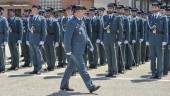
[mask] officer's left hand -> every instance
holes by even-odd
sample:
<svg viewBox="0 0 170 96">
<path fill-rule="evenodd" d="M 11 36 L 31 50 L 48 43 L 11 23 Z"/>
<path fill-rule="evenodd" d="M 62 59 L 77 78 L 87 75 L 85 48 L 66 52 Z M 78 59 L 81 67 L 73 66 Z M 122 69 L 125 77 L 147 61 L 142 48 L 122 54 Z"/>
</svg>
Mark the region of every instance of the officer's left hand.
<svg viewBox="0 0 170 96">
<path fill-rule="evenodd" d="M 104 44 L 101 40 L 100 44 L 101 42 L 101 45 L 105 45 Z"/>
<path fill-rule="evenodd" d="M 94 50 L 94 48 L 90 48 L 90 51 L 93 52 Z"/>
<path fill-rule="evenodd" d="M 119 47 L 122 43 L 123 42 L 118 41 L 118 42 Z"/>
<path fill-rule="evenodd" d="M 128 44 L 128 41 L 126 40 L 125 39 L 124 44 Z"/>
<path fill-rule="evenodd" d="M 100 43 L 100 40 L 98 39 L 97 38 L 96 43 Z"/>
<path fill-rule="evenodd" d="M 5 46 L 9 43 L 5 41 L 4 44 Z"/>
<path fill-rule="evenodd" d="M 20 40 L 18 40 L 17 43 L 20 44 L 23 42 Z"/>
<path fill-rule="evenodd" d="M 163 47 L 164 46 L 167 45 L 167 42 L 162 42 Z"/>
<path fill-rule="evenodd" d="M 44 41 L 40 41 L 39 45 L 43 46 L 44 45 Z"/>
<path fill-rule="evenodd" d="M 132 43 L 136 43 L 136 40 L 132 40 Z"/>
<path fill-rule="evenodd" d="M 59 43 L 57 41 L 55 44 L 55 47 L 58 47 L 59 45 Z"/>
<path fill-rule="evenodd" d="M 64 47 L 64 44 L 62 42 L 62 47 Z"/>
<path fill-rule="evenodd" d="M 140 39 L 140 42 L 143 42 L 144 40 L 145 39 Z"/>
<path fill-rule="evenodd" d="M 26 41 L 26 45 L 29 46 L 30 45 L 29 41 Z"/>
</svg>

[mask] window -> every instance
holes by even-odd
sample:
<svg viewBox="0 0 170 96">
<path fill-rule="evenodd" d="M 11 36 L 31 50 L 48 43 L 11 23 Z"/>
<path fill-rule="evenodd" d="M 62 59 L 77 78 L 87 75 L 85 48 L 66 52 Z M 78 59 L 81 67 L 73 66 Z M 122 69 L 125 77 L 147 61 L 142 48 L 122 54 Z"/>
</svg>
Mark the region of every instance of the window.
<svg viewBox="0 0 170 96">
<path fill-rule="evenodd" d="M 62 0 L 41 0 L 41 4 L 42 8 L 51 7 L 55 8 L 56 9 L 62 8 Z"/>
</svg>

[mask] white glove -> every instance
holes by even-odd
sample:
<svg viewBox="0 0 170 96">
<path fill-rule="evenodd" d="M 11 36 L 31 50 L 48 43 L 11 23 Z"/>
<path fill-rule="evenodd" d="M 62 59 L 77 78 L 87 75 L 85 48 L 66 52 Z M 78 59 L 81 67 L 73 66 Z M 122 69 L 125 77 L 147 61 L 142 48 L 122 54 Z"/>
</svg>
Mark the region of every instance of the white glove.
<svg viewBox="0 0 170 96">
<path fill-rule="evenodd" d="M 72 53 L 70 52 L 65 54 L 68 55 L 70 56 Z"/>
<path fill-rule="evenodd" d="M 140 39 L 140 42 L 143 42 L 144 40 L 145 39 Z"/>
<path fill-rule="evenodd" d="M 44 45 L 44 41 L 40 41 L 39 45 Z"/>
<path fill-rule="evenodd" d="M 90 51 L 93 52 L 94 50 L 94 48 L 90 48 Z"/>
<path fill-rule="evenodd" d="M 105 45 L 104 44 L 101 40 L 100 44 L 101 42 L 101 45 Z"/>
<path fill-rule="evenodd" d="M 18 40 L 17 43 L 20 44 L 23 42 L 20 40 Z"/>
<path fill-rule="evenodd" d="M 4 44 L 5 46 L 9 43 L 5 41 Z"/>
<path fill-rule="evenodd" d="M 162 42 L 163 47 L 164 46 L 167 45 L 167 42 Z"/>
<path fill-rule="evenodd" d="M 149 44 L 149 42 L 146 42 L 147 47 Z"/>
<path fill-rule="evenodd" d="M 118 40 L 118 45 L 121 45 L 123 43 L 119 41 Z"/>
<path fill-rule="evenodd" d="M 30 45 L 29 41 L 26 41 L 26 45 L 30 46 L 28 45 Z"/>
<path fill-rule="evenodd" d="M 64 44 L 62 42 L 62 47 L 64 47 Z"/>
<path fill-rule="evenodd" d="M 57 41 L 55 44 L 55 47 L 58 47 L 59 45 L 59 43 Z"/>
<path fill-rule="evenodd" d="M 98 39 L 97 38 L 96 43 L 100 43 L 100 40 Z"/>
<path fill-rule="evenodd" d="M 124 44 L 128 44 L 128 41 L 126 40 L 125 39 Z"/>
<path fill-rule="evenodd" d="M 132 40 L 132 43 L 136 43 L 136 40 Z"/>
</svg>

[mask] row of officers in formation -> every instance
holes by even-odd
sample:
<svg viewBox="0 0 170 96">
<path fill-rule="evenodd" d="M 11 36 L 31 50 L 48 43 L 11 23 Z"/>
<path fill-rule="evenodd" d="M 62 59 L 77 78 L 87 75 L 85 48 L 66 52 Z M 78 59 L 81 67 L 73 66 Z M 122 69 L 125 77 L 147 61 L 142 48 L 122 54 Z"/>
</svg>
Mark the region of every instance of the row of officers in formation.
<svg viewBox="0 0 170 96">
<path fill-rule="evenodd" d="M 83 54 L 83 58 L 86 65 L 89 64 L 89 68 L 96 69 L 100 65 L 108 64 L 108 73 L 105 77 L 116 77 L 119 73 L 123 73 L 127 70 L 132 70 L 132 66 L 137 66 L 151 60 L 151 66 L 152 78 L 161 79 L 162 76 L 168 74 L 168 70 L 170 70 L 170 33 L 170 6 L 165 7 L 159 2 L 155 2 L 152 4 L 153 10 L 148 13 L 138 9 L 112 3 L 107 4 L 107 11 L 104 7 L 99 8 L 91 7 L 88 11 L 85 7 L 81 10 L 84 15 L 81 19 L 80 17 L 82 23 L 76 25 L 74 29 L 69 23 L 74 17 L 74 11 L 72 6 L 65 9 L 61 9 L 55 10 L 50 7 L 43 9 L 38 5 L 33 5 L 31 10 L 25 10 L 21 18 L 16 16 L 14 10 L 10 10 L 9 14 L 9 18 L 3 17 L 4 8 L 0 7 L 0 73 L 5 72 L 6 59 L 5 58 L 5 47 L 8 43 L 10 49 L 11 57 L 11 67 L 7 70 L 18 70 L 20 57 L 19 50 L 19 45 L 21 45 L 22 56 L 24 57 L 24 65 L 21 67 L 29 67 L 34 66 L 34 70 L 29 74 L 40 74 L 43 72 L 42 65 L 46 62 L 48 71 L 54 71 L 56 64 L 56 60 L 58 60 L 57 67 L 62 67 L 66 66 L 68 61 L 67 58 L 71 51 L 67 53 L 68 49 L 77 54 Z M 80 42 L 83 37 L 78 40 L 74 40 L 75 36 L 80 36 L 84 33 L 80 32 L 71 34 L 66 34 L 66 32 L 76 31 L 80 26 L 84 26 L 87 33 L 87 36 L 91 42 L 92 47 L 88 47 L 88 42 L 84 51 L 82 47 L 73 47 L 76 46 L 82 46 L 83 42 Z M 68 48 L 68 44 L 76 44 L 73 46 Z M 73 34 L 75 34 L 74 38 L 70 39 Z M 76 72 L 76 68 L 75 70 L 72 75 Z"/>
</svg>

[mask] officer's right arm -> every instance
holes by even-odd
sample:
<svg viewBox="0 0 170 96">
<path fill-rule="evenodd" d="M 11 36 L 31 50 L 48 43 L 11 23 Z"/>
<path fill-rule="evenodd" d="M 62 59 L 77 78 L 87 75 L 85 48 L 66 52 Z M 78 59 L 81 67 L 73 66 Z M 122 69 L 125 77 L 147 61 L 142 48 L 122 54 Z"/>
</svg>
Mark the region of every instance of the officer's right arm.
<svg viewBox="0 0 170 96">
<path fill-rule="evenodd" d="M 71 41 L 72 43 L 72 37 L 74 32 L 75 26 L 74 22 L 70 21 L 69 20 L 68 25 L 66 28 L 64 35 L 64 46 L 66 53 L 66 54 L 72 52 L 71 47 L 72 49 Z"/>
</svg>

